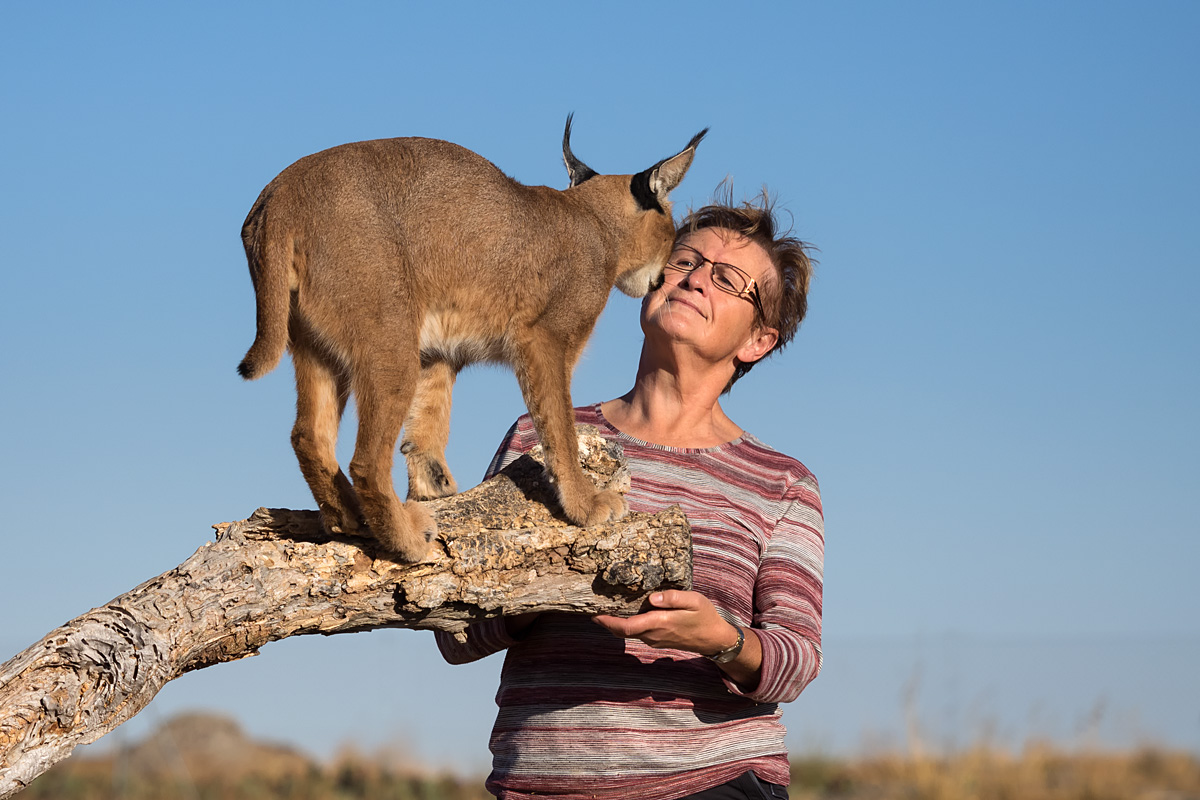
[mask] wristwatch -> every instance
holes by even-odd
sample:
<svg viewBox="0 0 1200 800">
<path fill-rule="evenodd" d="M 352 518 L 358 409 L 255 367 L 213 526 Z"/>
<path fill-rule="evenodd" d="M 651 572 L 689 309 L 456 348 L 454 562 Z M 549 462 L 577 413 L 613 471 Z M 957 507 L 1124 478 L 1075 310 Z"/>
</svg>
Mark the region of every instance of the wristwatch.
<svg viewBox="0 0 1200 800">
<path fill-rule="evenodd" d="M 743 647 L 745 640 L 745 634 L 743 630 L 740 626 L 734 625 L 738 637 L 736 642 L 730 646 L 705 657 L 717 664 L 725 664 L 731 662 L 737 658 Z"/>
</svg>

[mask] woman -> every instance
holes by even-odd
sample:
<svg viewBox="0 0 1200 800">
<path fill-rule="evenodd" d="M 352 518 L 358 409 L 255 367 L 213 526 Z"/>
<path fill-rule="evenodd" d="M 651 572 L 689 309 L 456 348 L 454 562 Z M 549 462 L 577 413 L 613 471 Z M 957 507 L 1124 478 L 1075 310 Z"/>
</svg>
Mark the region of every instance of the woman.
<svg viewBox="0 0 1200 800">
<path fill-rule="evenodd" d="M 823 528 L 817 482 L 801 463 L 770 448 L 725 416 L 718 399 L 757 362 L 789 342 L 804 315 L 812 267 L 802 241 L 776 233 L 774 216 L 764 195 L 761 205 L 707 205 L 684 220 L 661 287 L 644 298 L 640 320 L 645 336 L 634 388 L 622 397 L 576 410 L 576 417 L 622 444 L 634 478 L 627 498 L 633 511 L 653 511 L 679 502 L 693 527 L 694 591 L 664 591 L 650 596 L 653 610 L 627 618 L 544 613 L 472 625 L 465 644 L 439 633 L 438 643 L 446 660 L 460 664 L 508 648 L 496 701 L 500 708 L 490 744 L 495 759 L 487 788 L 501 798 L 641 798 L 648 800 L 786 797 L 789 770 L 778 703 L 792 700 L 819 672 Z M 488 472 L 495 472 L 538 443 L 528 416 L 515 423 Z"/>
</svg>

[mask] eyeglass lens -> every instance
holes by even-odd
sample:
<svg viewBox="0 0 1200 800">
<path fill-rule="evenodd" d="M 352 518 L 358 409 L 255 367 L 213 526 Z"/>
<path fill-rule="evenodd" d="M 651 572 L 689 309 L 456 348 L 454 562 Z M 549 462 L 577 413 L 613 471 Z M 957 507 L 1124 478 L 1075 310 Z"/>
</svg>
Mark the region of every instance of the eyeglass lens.
<svg viewBox="0 0 1200 800">
<path fill-rule="evenodd" d="M 740 294 L 745 291 L 749 283 L 749 279 L 735 266 L 720 262 L 713 262 L 692 248 L 684 247 L 678 247 L 667 264 L 682 271 L 691 272 L 708 263 L 712 265 L 712 277 L 714 284 L 725 291 L 735 294 Z"/>
</svg>

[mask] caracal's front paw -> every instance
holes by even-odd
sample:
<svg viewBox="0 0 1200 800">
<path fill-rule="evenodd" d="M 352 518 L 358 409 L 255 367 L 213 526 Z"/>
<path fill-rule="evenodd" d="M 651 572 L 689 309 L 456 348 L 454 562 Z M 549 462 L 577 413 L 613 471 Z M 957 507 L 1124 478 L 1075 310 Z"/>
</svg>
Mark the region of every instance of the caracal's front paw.
<svg viewBox="0 0 1200 800">
<path fill-rule="evenodd" d="M 371 532 L 384 548 L 394 555 L 401 561 L 408 563 L 415 563 L 423 560 L 431 551 L 431 544 L 436 536 L 436 524 L 427 510 L 415 502 L 396 503 L 387 521 L 371 527 Z"/>
<path fill-rule="evenodd" d="M 564 511 L 569 519 L 576 525 L 589 526 L 601 524 L 618 520 L 627 514 L 629 509 L 626 500 L 620 493 L 610 490 L 605 490 L 579 496 L 568 506 L 568 498 L 562 498 Z"/>
<path fill-rule="evenodd" d="M 442 459 L 416 451 L 406 453 L 409 480 L 408 501 L 430 500 L 450 496 L 457 493 L 457 486 L 448 468 Z"/>
<path fill-rule="evenodd" d="M 322 504 L 319 508 L 319 515 L 322 528 L 328 536 L 367 536 L 367 531 L 366 523 L 358 509 L 350 510 L 336 508 Z"/>
</svg>

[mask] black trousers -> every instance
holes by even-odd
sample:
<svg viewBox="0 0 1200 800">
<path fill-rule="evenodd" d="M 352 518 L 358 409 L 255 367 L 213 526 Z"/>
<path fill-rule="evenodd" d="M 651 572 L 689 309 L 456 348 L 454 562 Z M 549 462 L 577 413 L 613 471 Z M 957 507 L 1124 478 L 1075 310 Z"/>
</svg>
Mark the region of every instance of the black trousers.
<svg viewBox="0 0 1200 800">
<path fill-rule="evenodd" d="M 788 796 L 786 787 L 764 781 L 758 778 L 753 771 L 748 771 L 728 782 L 687 796 L 680 800 L 787 800 Z"/>
</svg>

